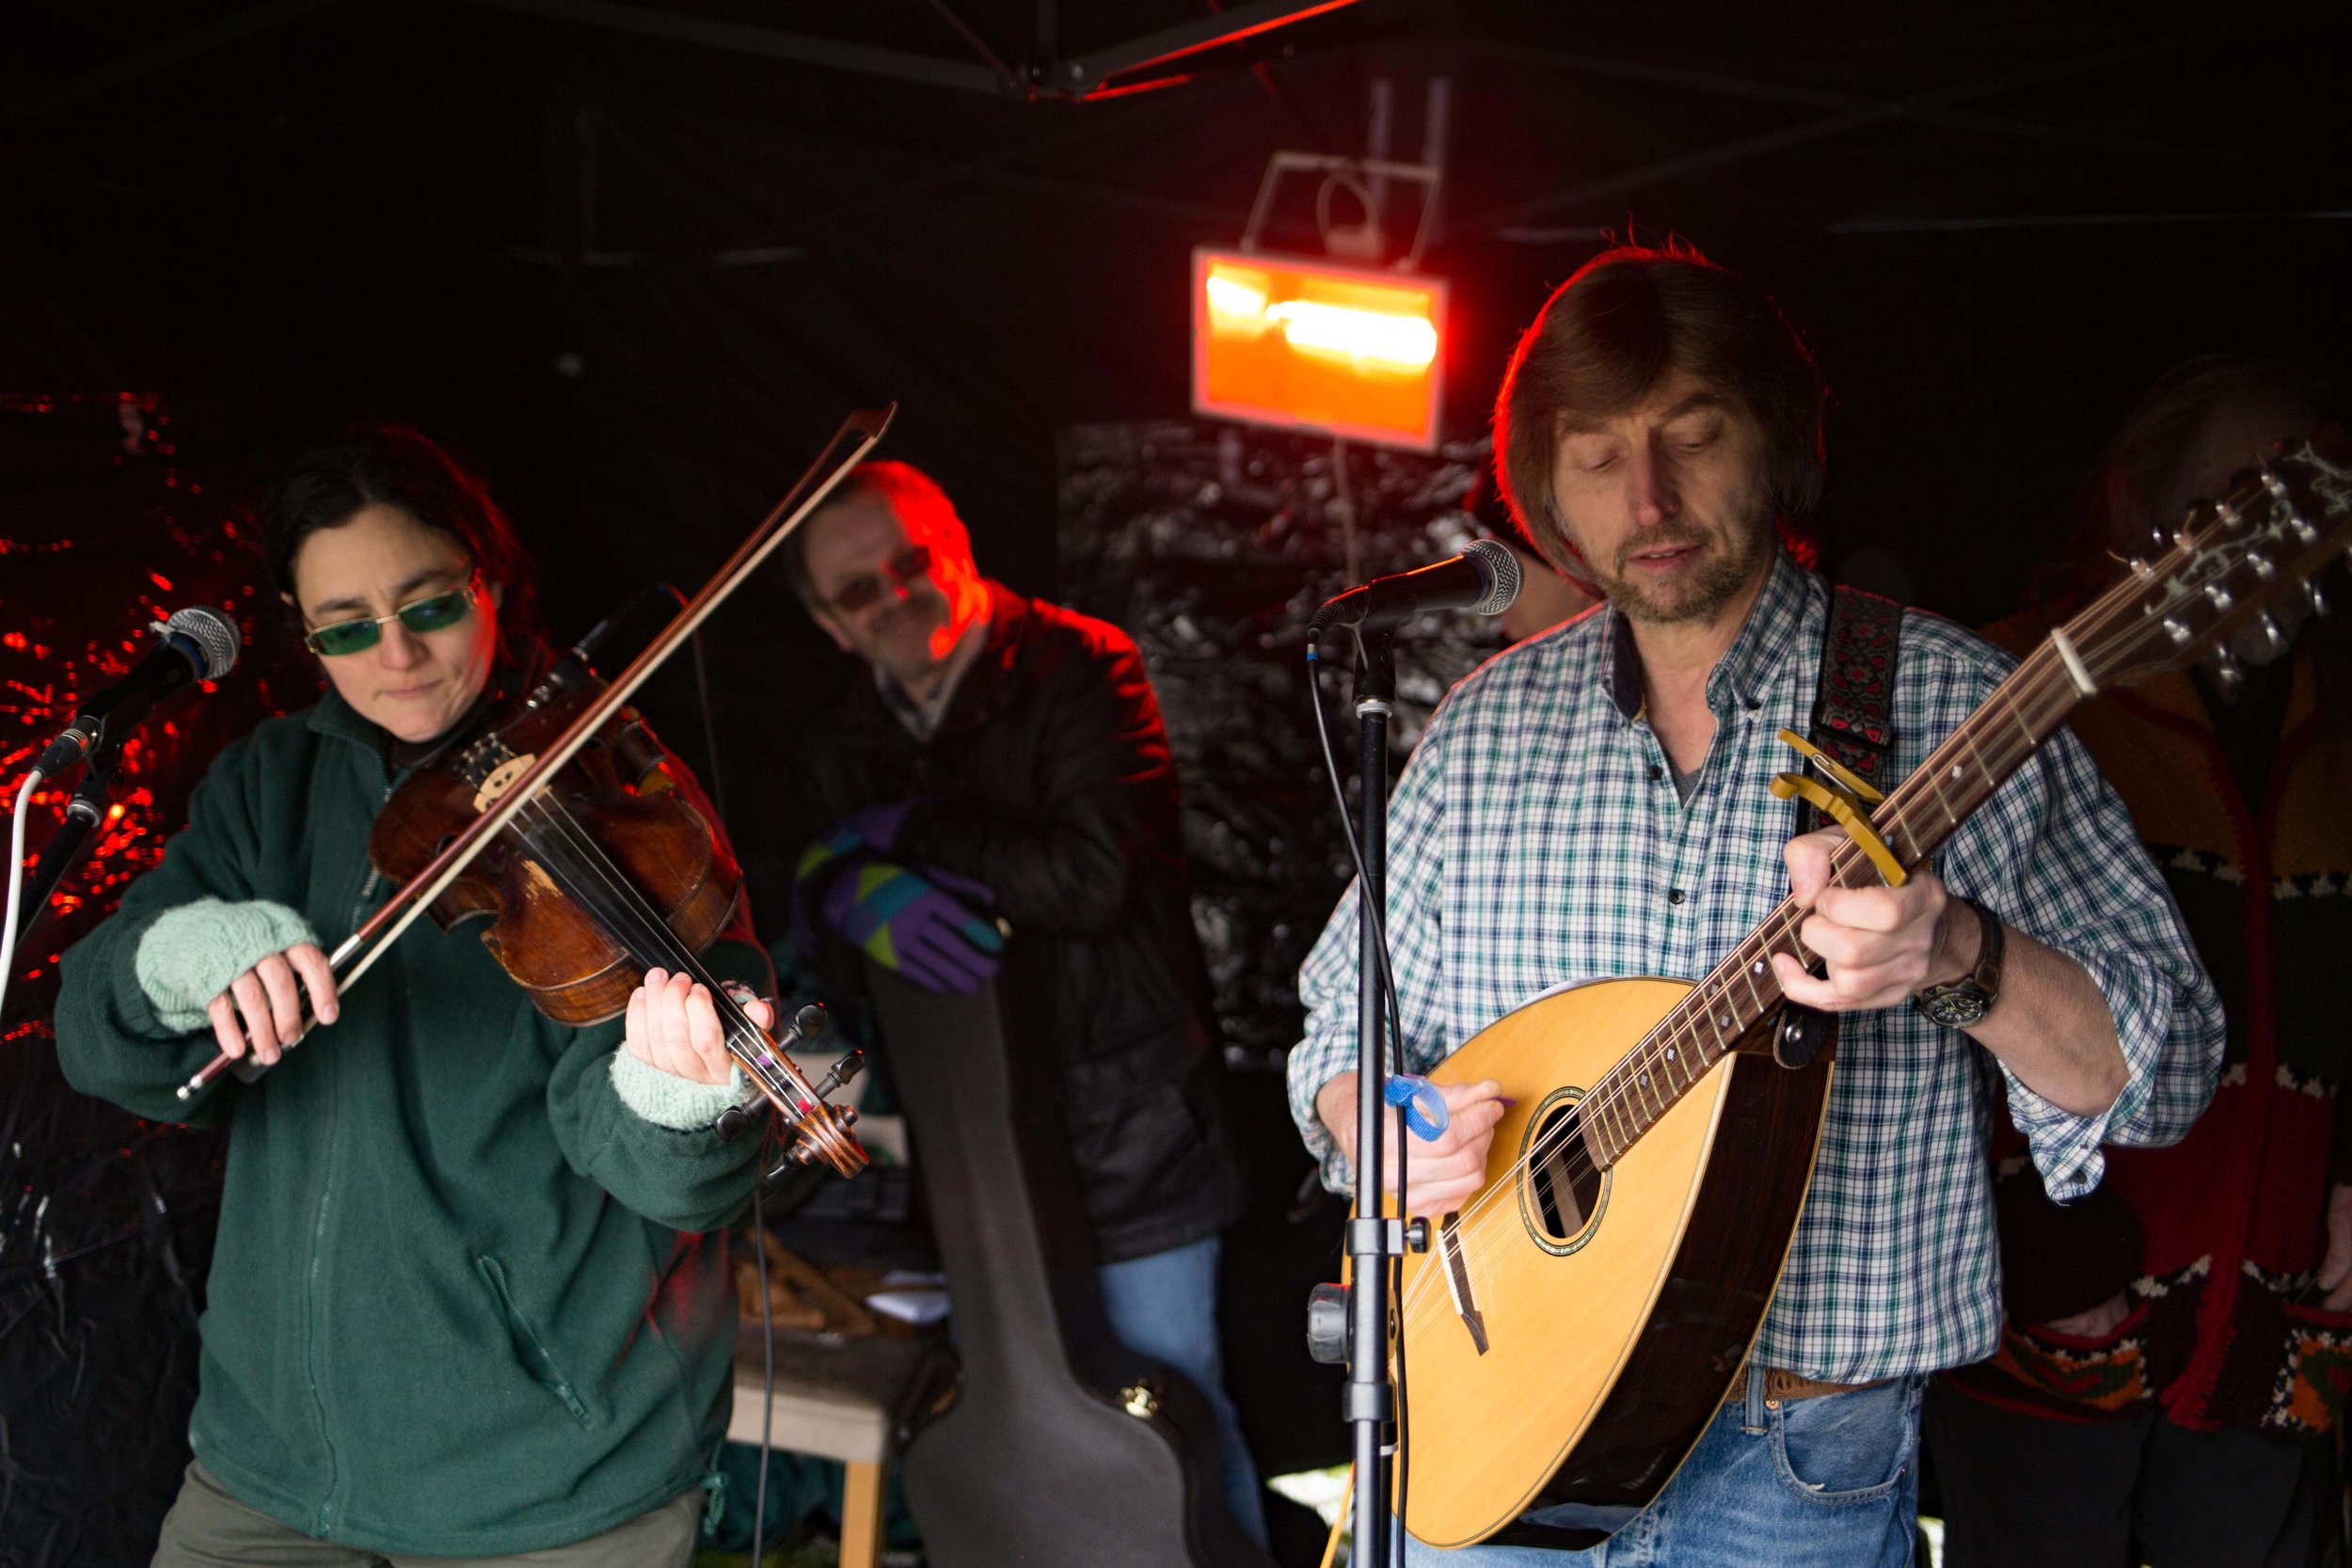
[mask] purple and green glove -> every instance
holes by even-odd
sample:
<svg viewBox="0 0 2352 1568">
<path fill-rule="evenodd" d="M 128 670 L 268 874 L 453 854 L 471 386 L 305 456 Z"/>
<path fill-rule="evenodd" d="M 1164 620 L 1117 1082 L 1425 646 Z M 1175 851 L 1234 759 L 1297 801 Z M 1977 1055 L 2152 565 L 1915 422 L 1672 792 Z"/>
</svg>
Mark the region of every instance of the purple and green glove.
<svg viewBox="0 0 2352 1568">
<path fill-rule="evenodd" d="M 1005 942 L 996 923 L 982 912 L 993 900 L 989 889 L 976 881 L 934 866 L 915 867 L 879 858 L 889 851 L 911 806 L 896 802 L 853 813 L 803 852 L 797 869 L 793 927 L 804 949 L 813 951 L 812 911 L 876 961 L 935 992 L 971 994 L 996 971 Z"/>
<path fill-rule="evenodd" d="M 994 922 L 978 913 L 940 885 L 942 881 L 977 891 L 978 885 L 930 867 L 922 872 L 892 862 L 871 860 L 844 865 L 832 879 L 820 905 L 826 921 L 876 961 L 932 991 L 972 995 L 997 969 L 1005 942 Z"/>
</svg>

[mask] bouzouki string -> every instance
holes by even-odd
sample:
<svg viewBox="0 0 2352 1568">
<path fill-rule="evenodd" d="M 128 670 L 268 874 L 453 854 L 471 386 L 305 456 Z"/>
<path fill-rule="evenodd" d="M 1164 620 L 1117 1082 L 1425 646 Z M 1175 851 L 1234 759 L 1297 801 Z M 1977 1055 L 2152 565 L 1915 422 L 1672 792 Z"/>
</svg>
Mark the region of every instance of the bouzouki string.
<svg viewBox="0 0 2352 1568">
<path fill-rule="evenodd" d="M 1611 1137 L 1618 1155 L 1698 1081 L 1755 1020 L 1724 1038 L 1717 997 L 1743 985 L 1759 1018 L 1781 997 L 1769 976 L 1760 984 L 1752 965 L 1772 951 L 1787 951 L 1803 962 L 1810 956 L 1796 932 L 1810 911 L 1786 899 L 1583 1097 L 1580 1109 L 1534 1142 L 1503 1180 L 1493 1183 L 1456 1216 L 1454 1233 L 1467 1263 L 1489 1250 L 1479 1244 L 1495 1202 L 1569 1138 L 1580 1145 L 1563 1162 L 1571 1177 L 1595 1174 L 1586 1128 Z M 1917 864 L 1932 852 L 1910 819 L 1915 813 L 1941 814 L 1950 831 L 1966 818 L 1943 793 L 1941 776 L 1963 749 L 1976 761 L 1976 776 L 1994 789 L 2044 741 L 2080 699 L 2079 689 L 2046 642 L 2025 661 L 1982 705 L 1915 768 L 1886 802 L 1885 822 L 1872 822 L 1890 841 L 1906 838 L 1905 863 Z M 1858 845 L 1843 839 L 1831 853 L 1830 879 L 1836 886 L 1869 885 L 1877 872 Z M 1987 759 L 1969 730 L 1979 722 L 1997 722 L 1996 704 L 2019 733 L 1995 760 Z M 1450 1298 L 1426 1277 L 1416 1281 L 1401 1308 L 1408 1317 L 1427 1299 L 1450 1307 Z M 2120 636 L 2086 637 L 2077 653 L 2091 657 L 2105 654 Z M 1716 1035 L 1718 1054 L 1708 1060 L 1702 1027 Z M 1691 1046 L 1695 1046 L 1706 1065 L 1691 1069 Z"/>
<path fill-rule="evenodd" d="M 1467 1263 L 1489 1250 L 1478 1243 L 1495 1202 L 1569 1137 L 1580 1144 L 1563 1162 L 1571 1177 L 1595 1173 L 1588 1129 L 1616 1140 L 1612 1164 L 1779 999 L 1772 980 L 1758 986 L 1755 964 L 1771 952 L 1786 949 L 1803 960 L 1806 951 L 1795 933 L 1809 911 L 1785 900 L 1584 1095 L 1578 1110 L 1533 1144 L 1503 1181 L 1494 1182 L 1455 1217 L 1455 1234 Z M 1903 835 L 1905 863 L 1919 864 L 2042 745 L 2083 697 L 2083 681 L 2051 639 L 2036 649 L 1902 782 L 1885 802 L 1881 829 L 1890 842 Z M 2126 576 L 2069 623 L 2075 666 L 2100 661 L 2146 630 L 2145 578 Z M 1830 879 L 1836 885 L 1867 885 L 1878 879 L 1866 854 L 1849 838 L 1832 850 Z M 1715 1011 L 1718 997 L 1729 992 L 1734 975 L 1747 989 L 1756 1018 L 1726 1034 Z M 2219 552 L 2201 549 L 2177 581 L 2180 594 L 2198 586 L 2197 578 L 2227 577 L 2231 564 Z M 1976 765 L 1973 783 L 1982 793 L 1956 809 L 1943 788 L 1943 774 L 1958 768 L 1963 752 Z M 1701 1018 L 1715 1025 L 1719 1054 L 1692 1071 L 1681 1045 L 1695 1043 L 1706 1057 Z M 1427 1278 L 1417 1280 L 1401 1309 L 1408 1316 L 1428 1297 L 1449 1302 Z M 1998 726 L 2004 718 L 2017 733 L 1989 736 L 1990 758 L 1974 732 L 1980 725 Z M 1649 1090 L 1649 1076 L 1673 1066 L 1666 1091 Z M 1703 998 L 1709 1004 L 1703 1013 L 1692 1005 Z M 1911 819 L 1924 813 L 1925 832 Z"/>
<path fill-rule="evenodd" d="M 1492 1250 L 1486 1241 L 1494 1203 L 1569 1137 L 1578 1145 L 1563 1162 L 1571 1179 L 1595 1171 L 1584 1129 L 1614 1133 L 1618 1155 L 1715 1063 L 1691 1068 L 1688 1048 L 1695 1044 L 1705 1058 L 1702 1019 L 1711 1024 L 1719 1016 L 1714 997 L 1737 983 L 1745 987 L 1759 1017 L 1780 997 L 1768 971 L 1760 988 L 1752 967 L 1758 953 L 1789 951 L 1803 961 L 1807 952 L 1795 933 L 1809 911 L 1786 900 L 1586 1094 L 1582 1107 L 1535 1142 L 1504 1180 L 1494 1183 L 1456 1217 L 1454 1234 L 1467 1264 L 1473 1264 Z M 1999 700 L 2026 740 L 2018 762 L 2037 745 L 2027 709 L 2053 731 L 2077 698 L 2056 661 L 2029 659 L 2019 670 L 2014 692 L 1995 691 L 1978 712 L 1989 714 Z M 1908 863 L 1925 859 L 1905 808 L 1925 807 L 1956 825 L 1961 816 L 1942 799 L 1938 776 L 1947 762 L 1945 752 L 1966 749 L 1982 759 L 1963 725 L 1905 781 L 1920 784 L 1891 798 L 1883 830 L 1891 840 L 1899 833 L 1910 839 Z M 1832 854 L 1831 879 L 1838 885 L 1867 885 L 1876 873 L 1857 846 L 1844 840 Z M 1426 1277 L 1416 1281 L 1401 1308 L 1409 1322 L 1427 1299 L 1450 1309 L 1451 1296 Z M 1745 1031 L 1713 1028 L 1721 1051 Z M 1651 1089 L 1644 1075 L 1665 1078 L 1668 1088 Z M 1704 1012 L 1692 1005 L 1703 999 L 1711 1004 Z M 1859 884 L 1851 877 L 1869 871 Z"/>
<path fill-rule="evenodd" d="M 1587 1126 L 1614 1138 L 1618 1155 L 1714 1063 L 1689 1068 L 1688 1048 L 1713 1033 L 1724 1051 L 1752 1024 L 1727 1030 L 1717 1024 L 1719 999 L 1739 978 L 1760 1018 L 1779 999 L 1775 981 L 1756 976 L 1753 966 L 1762 955 L 1780 949 L 1803 959 L 1807 952 L 1795 933 L 1809 911 L 1786 902 L 1745 939 L 1708 978 L 1688 995 L 1584 1097 L 1590 1109 L 1583 1119 L 1570 1117 L 1536 1143 L 1508 1182 L 1489 1187 L 1456 1224 L 1466 1252 L 1480 1251 L 1475 1239 L 1487 1228 L 1476 1223 L 1507 1185 L 1544 1160 L 1565 1138 L 1578 1138 L 1580 1146 L 1563 1162 L 1571 1177 L 1594 1173 L 1589 1146 L 1580 1135 Z M 2054 730 L 2074 703 L 2074 689 L 2051 668 L 2027 661 L 2014 692 L 1994 694 L 1980 710 L 1994 723 L 2006 719 L 2030 737 L 2035 720 Z M 1884 832 L 1909 839 L 1907 858 L 1913 864 L 1925 858 L 1910 816 L 1921 808 L 1954 824 L 1961 816 L 1941 795 L 1939 773 L 1963 749 L 1978 755 L 1974 736 L 1958 732 L 1911 776 L 1921 783 L 1889 800 Z M 1840 885 L 1867 885 L 1874 876 L 1866 858 L 1849 840 L 1832 854 L 1832 879 Z M 1674 1069 L 1670 1090 L 1646 1090 L 1640 1074 Z"/>
</svg>

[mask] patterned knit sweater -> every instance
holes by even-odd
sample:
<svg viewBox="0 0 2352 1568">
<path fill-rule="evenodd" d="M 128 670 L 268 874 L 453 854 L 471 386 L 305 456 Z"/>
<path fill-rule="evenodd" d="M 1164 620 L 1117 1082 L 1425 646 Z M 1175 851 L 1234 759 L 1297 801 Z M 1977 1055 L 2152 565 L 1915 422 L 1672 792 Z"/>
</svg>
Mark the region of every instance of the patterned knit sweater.
<svg viewBox="0 0 2352 1568">
<path fill-rule="evenodd" d="M 2073 725 L 2119 793 L 2171 888 L 2229 1012 L 2228 1052 L 2212 1107 L 2178 1146 L 2109 1150 L 2106 1181 L 2137 1217 L 2144 1241 L 2126 1318 L 2110 1335 L 2084 1338 L 2010 1322 L 1995 1357 L 1949 1375 L 1965 1393 L 2058 1419 L 2102 1420 L 2158 1406 L 2185 1427 L 2313 1434 L 2331 1430 L 2352 1387 L 2352 1315 L 2322 1311 L 2317 1286 L 2329 1184 L 2352 1172 L 2352 1140 L 2337 1136 L 2339 1090 L 2352 1063 L 2352 1018 L 2344 982 L 2352 974 L 2352 724 L 2320 710 L 2309 648 L 2296 657 L 2278 750 L 2261 800 L 2246 800 L 2219 746 L 2205 704 L 2189 676 L 2176 674 L 2089 702 Z M 2005 1267 L 2060 1272 L 2090 1251 L 2070 1247 L 2062 1215 L 2004 1232 Z M 2025 615 L 1989 629 L 1992 639 L 2023 653 L 2046 632 L 2047 622 Z"/>
</svg>

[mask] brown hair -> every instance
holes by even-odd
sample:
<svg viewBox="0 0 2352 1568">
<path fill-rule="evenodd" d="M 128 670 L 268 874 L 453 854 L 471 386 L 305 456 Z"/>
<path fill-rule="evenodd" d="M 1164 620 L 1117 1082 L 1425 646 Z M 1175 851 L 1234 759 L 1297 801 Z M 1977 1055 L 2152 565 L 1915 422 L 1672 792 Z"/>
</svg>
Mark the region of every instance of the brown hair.
<svg viewBox="0 0 2352 1568">
<path fill-rule="evenodd" d="M 1514 515 L 1554 564 L 1581 584 L 1581 557 L 1564 524 L 1551 489 L 1561 420 L 1611 416 L 1636 405 L 1674 370 L 1685 371 L 1735 400 L 1762 431 L 1772 501 L 1783 540 L 1808 565 L 1815 556 L 1806 528 L 1819 506 L 1823 482 L 1822 423 L 1829 389 L 1802 341 L 1764 292 L 1679 240 L 1659 247 L 1620 245 L 1593 258 L 1555 292 L 1521 337 L 1504 376 L 1494 414 L 1496 473 Z"/>
<path fill-rule="evenodd" d="M 932 477 L 910 464 L 894 460 L 872 460 L 860 465 L 841 481 L 820 507 L 785 540 L 779 552 L 788 578 L 806 605 L 819 604 L 806 566 L 804 551 L 807 528 L 825 510 L 865 493 L 884 499 L 912 534 L 969 557 L 971 552 L 968 531 L 950 499 Z"/>
</svg>

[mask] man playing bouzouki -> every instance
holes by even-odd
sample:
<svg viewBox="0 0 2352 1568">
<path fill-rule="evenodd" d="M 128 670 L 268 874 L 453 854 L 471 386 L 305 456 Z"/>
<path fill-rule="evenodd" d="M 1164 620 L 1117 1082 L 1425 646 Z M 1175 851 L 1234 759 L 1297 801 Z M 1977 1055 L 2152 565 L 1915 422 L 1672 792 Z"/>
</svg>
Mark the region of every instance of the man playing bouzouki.
<svg viewBox="0 0 2352 1568">
<path fill-rule="evenodd" d="M 1816 976 L 1776 953 L 1773 977 L 1789 1000 L 1843 1016 L 1820 1153 L 1802 1220 L 1741 1379 L 1658 1500 L 1632 1518 L 1555 1507 L 1534 1524 L 1616 1529 L 1588 1551 L 1408 1545 L 1408 1560 L 1491 1563 L 1904 1564 L 1913 1552 L 1918 1401 L 1925 1375 L 1989 1354 L 2001 1323 L 1997 1250 L 1982 1148 L 1985 1086 L 2002 1091 L 2053 1198 L 2077 1197 L 2099 1182 L 2102 1145 L 2177 1141 L 2208 1101 L 2221 1048 L 2221 1007 L 2124 813 L 2070 734 L 2052 739 L 1902 886 L 1826 886 L 1838 828 L 1799 837 L 1769 782 L 1793 760 L 1776 736 L 1811 727 L 1830 592 L 1774 534 L 1794 538 L 1820 496 L 1823 384 L 1801 342 L 1763 293 L 1687 247 L 1608 251 L 1562 286 L 1520 341 L 1496 409 L 1497 467 L 1514 510 L 1554 564 L 1600 589 L 1608 605 L 1505 652 L 1453 689 L 1415 755 L 1391 808 L 1388 930 L 1406 1056 L 1423 1072 L 1502 1014 L 1564 983 L 1705 973 L 1789 894 L 1813 907 L 1800 936 L 1827 970 Z M 1308 1029 L 1289 1066 L 1293 1111 L 1333 1187 L 1344 1185 L 1354 1144 L 1357 891 L 1348 891 L 1301 973 Z M 2012 661 L 1972 634 L 1915 611 L 1903 616 L 1892 689 L 1890 780 L 1901 778 L 1994 689 Z M 1492 1132 L 1507 1107 L 1492 1082 L 1445 1086 L 1451 1125 L 1407 1149 L 1406 1211 L 1435 1219 L 1487 1186 Z"/>
</svg>

